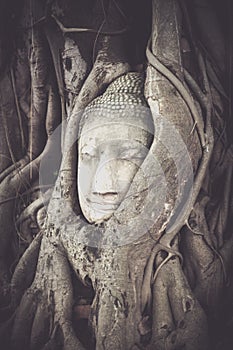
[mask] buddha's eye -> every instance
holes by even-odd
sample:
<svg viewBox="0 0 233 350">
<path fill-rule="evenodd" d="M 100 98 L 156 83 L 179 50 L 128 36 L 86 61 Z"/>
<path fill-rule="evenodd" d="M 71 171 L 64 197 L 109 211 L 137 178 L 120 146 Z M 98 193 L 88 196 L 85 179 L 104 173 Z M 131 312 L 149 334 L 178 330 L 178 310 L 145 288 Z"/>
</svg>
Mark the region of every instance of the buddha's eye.
<svg viewBox="0 0 233 350">
<path fill-rule="evenodd" d="M 91 159 L 95 156 L 93 156 L 90 154 L 86 152 L 85 153 L 81 153 L 81 156 L 82 160 L 86 160 Z"/>
<path fill-rule="evenodd" d="M 85 146 L 81 149 L 81 153 L 80 153 L 82 160 L 91 160 L 95 158 L 96 158 L 97 154 L 97 152 L 96 148 L 95 148 L 91 146 Z"/>
<path fill-rule="evenodd" d="M 121 152 L 119 156 L 120 156 L 121 159 L 130 160 L 142 161 L 145 157 L 147 152 L 143 149 L 134 148 L 130 149 L 130 148 Z"/>
</svg>

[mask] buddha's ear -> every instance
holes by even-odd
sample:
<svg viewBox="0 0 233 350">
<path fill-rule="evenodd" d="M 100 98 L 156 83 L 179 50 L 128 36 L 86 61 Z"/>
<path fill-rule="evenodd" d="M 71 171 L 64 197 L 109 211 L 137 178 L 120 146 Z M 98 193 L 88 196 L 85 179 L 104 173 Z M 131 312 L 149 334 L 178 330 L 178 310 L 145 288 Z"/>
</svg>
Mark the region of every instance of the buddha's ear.
<svg viewBox="0 0 233 350">
<path fill-rule="evenodd" d="M 76 175 L 76 181 L 73 182 L 74 184 L 75 189 L 74 190 L 75 195 L 72 201 L 72 208 L 74 212 L 74 214 L 83 216 L 80 204 L 79 194 L 78 187 L 78 152 L 77 154 L 77 158 Z"/>
</svg>

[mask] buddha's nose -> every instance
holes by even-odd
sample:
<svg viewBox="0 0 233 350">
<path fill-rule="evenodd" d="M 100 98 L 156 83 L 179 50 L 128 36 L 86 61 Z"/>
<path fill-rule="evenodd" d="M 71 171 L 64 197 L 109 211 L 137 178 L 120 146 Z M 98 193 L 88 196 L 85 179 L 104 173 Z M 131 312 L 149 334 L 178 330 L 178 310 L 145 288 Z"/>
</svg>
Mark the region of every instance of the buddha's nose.
<svg viewBox="0 0 233 350">
<path fill-rule="evenodd" d="M 118 190 L 117 167 L 117 160 L 113 159 L 100 163 L 98 167 L 96 172 L 95 177 L 93 184 L 93 193 L 101 195 L 105 200 L 109 201 L 114 200 L 117 198 L 118 194 Z"/>
</svg>

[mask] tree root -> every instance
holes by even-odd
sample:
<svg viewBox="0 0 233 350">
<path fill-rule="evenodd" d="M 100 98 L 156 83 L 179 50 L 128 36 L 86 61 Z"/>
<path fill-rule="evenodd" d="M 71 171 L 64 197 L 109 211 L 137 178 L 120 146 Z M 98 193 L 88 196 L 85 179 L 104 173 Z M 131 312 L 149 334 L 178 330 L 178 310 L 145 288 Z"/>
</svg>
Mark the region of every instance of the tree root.
<svg viewBox="0 0 233 350">
<path fill-rule="evenodd" d="M 225 267 L 225 263 L 230 261 L 228 257 L 227 261 L 220 250 L 220 253 L 224 262 L 224 266 L 220 259 L 216 259 L 215 255 L 212 249 L 207 245 L 202 236 L 193 235 L 193 233 L 185 229 L 182 235 L 182 245 L 185 244 L 182 249 L 184 252 L 184 265 L 186 274 L 190 281 L 190 276 L 195 276 L 195 279 L 190 282 L 195 295 L 203 307 L 211 314 L 216 316 L 218 309 L 220 306 L 220 300 L 223 289 L 226 285 L 226 281 L 224 278 L 224 273 L 223 266 Z"/>
<path fill-rule="evenodd" d="M 87 32 L 96 33 L 99 35 L 118 35 L 123 34 L 129 30 L 129 28 L 127 27 L 123 28 L 123 29 L 111 32 L 106 32 L 98 31 L 94 29 L 88 28 L 68 28 L 64 26 L 58 18 L 54 15 L 52 15 L 52 17 L 55 21 L 63 33 L 82 33 Z"/>
<path fill-rule="evenodd" d="M 35 274 L 39 252 L 42 237 L 42 233 L 39 233 L 27 249 L 24 254 L 21 258 L 16 268 L 12 277 L 11 284 L 11 305 L 14 306 L 18 304 L 25 290 L 30 286 L 33 281 Z"/>
<path fill-rule="evenodd" d="M 208 349 L 208 337 L 207 320 L 204 313 L 197 300 L 193 294 L 188 284 L 184 275 L 178 259 L 176 258 L 170 260 L 163 267 L 158 275 L 153 287 L 153 301 L 152 324 L 152 338 L 148 349 L 161 349 L 174 350 L 185 345 L 188 350 L 199 350 Z"/>
<path fill-rule="evenodd" d="M 159 273 L 163 266 L 164 265 L 171 259 L 177 256 L 183 261 L 183 260 L 182 256 L 178 250 L 177 251 L 171 247 L 166 246 L 161 243 L 159 242 L 155 244 L 154 248 L 152 250 L 145 269 L 142 287 L 141 296 L 141 308 L 142 314 L 144 313 L 146 309 L 150 309 L 152 304 L 152 297 L 151 286 L 154 284 L 157 277 Z M 167 253 L 167 257 L 161 262 L 154 272 L 154 266 L 157 255 L 162 251 Z"/>
<path fill-rule="evenodd" d="M 11 343 L 12 349 L 27 348 L 39 349 L 45 346 L 48 348 L 50 342 L 51 345 L 53 335 L 57 326 L 59 326 L 62 336 L 62 343 L 60 349 L 84 349 L 72 330 L 72 308 L 73 298 L 69 267 L 66 258 L 60 250 L 56 248 L 44 237 L 42 241 L 37 267 L 37 271 L 34 280 L 23 296 L 16 312 L 13 329 L 11 337 Z M 20 266 L 17 271 L 17 277 L 15 276 L 14 288 L 16 288 L 18 283 L 22 278 Z M 19 300 L 20 295 L 17 293 L 17 300 Z M 61 339 L 57 339 L 58 343 L 61 343 Z M 30 258 L 29 254 L 25 259 Z M 26 272 L 24 264 L 24 273 Z"/>
<path fill-rule="evenodd" d="M 189 93 L 186 89 L 182 83 L 167 67 L 160 63 L 158 59 L 154 56 L 150 49 L 150 43 L 149 41 L 146 52 L 148 60 L 149 63 L 157 70 L 169 80 L 177 89 L 190 110 L 191 113 L 194 121 L 194 123 L 197 129 L 200 140 L 201 145 L 204 149 L 206 146 L 206 141 L 202 126 L 203 125 L 203 121 Z"/>
<path fill-rule="evenodd" d="M 29 218 L 31 218 L 34 220 L 35 220 L 37 213 L 42 207 L 47 204 L 49 200 L 51 195 L 52 190 L 50 188 L 46 193 L 42 195 L 34 201 L 26 208 L 24 210 L 20 215 L 16 222 L 17 225 L 20 225 L 21 223 Z"/>
<path fill-rule="evenodd" d="M 13 164 L 7 168 L 1 173 L 0 178 L 0 183 L 9 175 L 13 173 L 17 173 L 15 172 L 20 170 L 18 169 L 22 169 L 29 161 L 29 156 L 25 156 L 24 158 L 14 164 Z"/>
</svg>

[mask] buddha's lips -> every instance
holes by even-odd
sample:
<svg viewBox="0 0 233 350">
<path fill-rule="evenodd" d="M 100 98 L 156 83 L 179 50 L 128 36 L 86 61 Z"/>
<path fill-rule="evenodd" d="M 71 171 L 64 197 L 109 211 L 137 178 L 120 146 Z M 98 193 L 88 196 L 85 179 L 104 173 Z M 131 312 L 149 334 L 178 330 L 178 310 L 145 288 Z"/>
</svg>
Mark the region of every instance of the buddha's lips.
<svg viewBox="0 0 233 350">
<path fill-rule="evenodd" d="M 93 206 L 96 209 L 102 211 L 111 211 L 116 210 L 119 205 L 119 202 L 115 203 L 117 202 L 109 202 L 111 201 L 102 202 L 104 201 L 100 202 L 88 200 L 89 204 Z"/>
</svg>

